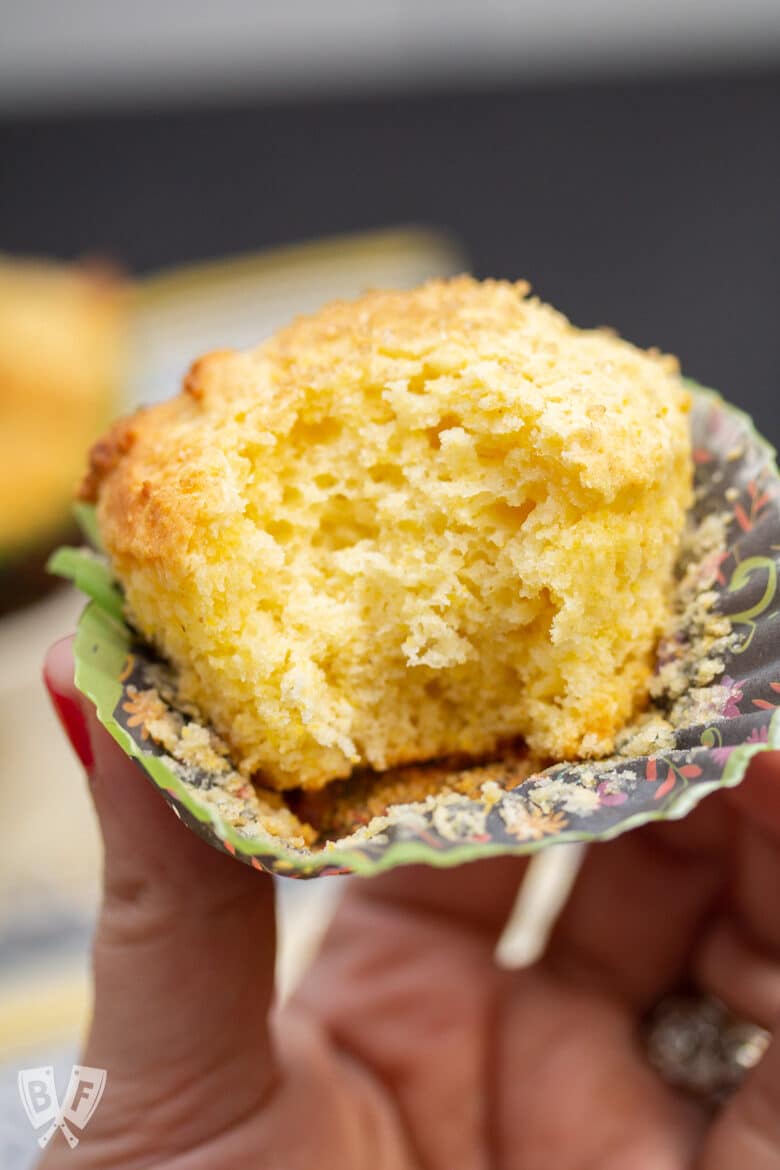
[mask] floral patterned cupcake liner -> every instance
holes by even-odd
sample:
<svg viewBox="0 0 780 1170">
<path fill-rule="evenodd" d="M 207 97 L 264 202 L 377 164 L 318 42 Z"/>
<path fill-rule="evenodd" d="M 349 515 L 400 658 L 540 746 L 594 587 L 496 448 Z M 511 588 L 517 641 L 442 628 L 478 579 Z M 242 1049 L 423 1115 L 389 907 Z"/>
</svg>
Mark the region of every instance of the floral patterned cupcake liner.
<svg viewBox="0 0 780 1170">
<path fill-rule="evenodd" d="M 81 617 L 75 644 L 77 686 L 95 705 L 100 720 L 187 825 L 218 848 L 259 869 L 299 878 L 341 873 L 371 874 L 411 862 L 445 867 L 497 854 L 527 854 L 560 842 L 605 840 L 651 821 L 682 818 L 708 793 L 738 784 L 756 752 L 780 748 L 780 482 L 772 448 L 755 431 L 749 418 L 712 392 L 695 386 L 692 416 L 696 496 L 678 563 L 674 622 L 659 647 L 650 709 L 622 734 L 614 756 L 603 760 L 560 764 L 539 770 L 519 752 L 466 768 L 447 763 L 345 782 L 338 787 L 338 816 L 317 836 L 305 818 L 306 804 L 256 788 L 234 770 L 224 745 L 193 710 L 177 706 L 172 673 L 124 622 L 121 595 L 101 554 L 87 549 L 63 549 L 52 559 L 51 570 L 72 579 L 92 599 Z M 98 545 L 93 512 L 82 507 L 79 518 L 93 544 Z M 409 797 L 427 777 L 429 794 L 418 800 Z"/>
</svg>

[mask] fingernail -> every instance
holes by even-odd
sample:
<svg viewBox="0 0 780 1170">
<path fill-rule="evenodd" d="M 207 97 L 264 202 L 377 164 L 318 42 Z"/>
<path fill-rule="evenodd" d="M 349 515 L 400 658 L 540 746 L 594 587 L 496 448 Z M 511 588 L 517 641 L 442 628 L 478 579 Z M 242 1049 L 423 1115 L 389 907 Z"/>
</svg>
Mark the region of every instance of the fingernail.
<svg viewBox="0 0 780 1170">
<path fill-rule="evenodd" d="M 72 697 L 61 694 L 54 689 L 45 672 L 44 681 L 59 720 L 74 751 L 84 768 L 88 771 L 93 767 L 94 759 L 87 726 L 81 707 Z"/>
</svg>

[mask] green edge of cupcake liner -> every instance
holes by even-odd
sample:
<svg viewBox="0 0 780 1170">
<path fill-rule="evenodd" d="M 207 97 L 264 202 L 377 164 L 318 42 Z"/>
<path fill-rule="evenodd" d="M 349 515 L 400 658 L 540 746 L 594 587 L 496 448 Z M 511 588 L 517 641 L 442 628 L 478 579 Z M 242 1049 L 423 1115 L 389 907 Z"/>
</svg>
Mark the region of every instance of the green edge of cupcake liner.
<svg viewBox="0 0 780 1170">
<path fill-rule="evenodd" d="M 378 854 L 355 844 L 343 846 L 335 844 L 313 849 L 294 848 L 269 835 L 250 839 L 228 824 L 216 809 L 188 788 L 161 756 L 145 751 L 114 717 L 123 695 L 122 675 L 135 638 L 124 620 L 122 596 L 104 559 L 90 549 L 61 548 L 50 558 L 49 571 L 70 580 L 91 599 L 80 617 L 74 646 L 76 686 L 94 705 L 101 722 L 126 754 L 135 760 L 180 817 L 215 846 L 250 864 L 289 877 L 313 877 L 336 873 L 376 874 L 401 865 L 424 864 L 444 868 L 498 855 L 530 855 L 557 843 L 606 841 L 649 822 L 682 819 L 707 795 L 722 788 L 733 788 L 741 782 L 753 757 L 763 751 L 780 749 L 780 705 L 769 718 L 764 741 L 746 742 L 732 748 L 721 774 L 711 780 L 683 786 L 658 807 L 645 807 L 597 831 L 566 829 L 531 840 L 505 841 L 480 840 L 438 848 L 421 839 L 391 840 Z M 747 437 L 762 454 L 771 476 L 780 482 L 773 448 L 756 430 L 749 416 L 726 402 L 717 393 L 688 381 L 700 404 L 705 403 L 738 421 Z M 100 537 L 93 507 L 77 505 L 77 518 L 89 543 L 99 550 Z M 520 792 L 531 778 L 512 791 Z"/>
</svg>

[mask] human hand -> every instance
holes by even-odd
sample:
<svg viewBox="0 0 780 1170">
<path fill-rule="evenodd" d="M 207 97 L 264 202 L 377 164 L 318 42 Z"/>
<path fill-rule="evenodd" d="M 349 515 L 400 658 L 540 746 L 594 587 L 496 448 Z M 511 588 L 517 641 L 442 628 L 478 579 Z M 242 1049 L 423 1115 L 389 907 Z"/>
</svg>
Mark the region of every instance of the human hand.
<svg viewBox="0 0 780 1170">
<path fill-rule="evenodd" d="M 223 856 L 185 829 L 103 729 L 73 684 L 69 641 L 54 646 L 45 669 L 55 706 L 89 775 L 105 845 L 104 899 L 95 942 L 95 1005 L 82 1062 L 109 1070 L 104 1097 L 76 1151 L 52 1141 L 40 1170 L 255 1170 L 680 1170 L 778 1170 L 780 1166 L 780 1037 L 729 1103 L 714 1118 L 663 1084 L 647 1063 L 639 1036 L 641 1017 L 667 992 L 690 980 L 765 1027 L 778 1030 L 780 1012 L 780 754 L 759 756 L 740 788 L 711 797 L 683 822 L 651 825 L 591 850 L 542 960 L 519 972 L 498 969 L 493 952 L 524 875 L 525 862 L 505 857 L 453 870 L 403 869 L 369 881 L 353 881 L 317 960 L 291 1003 L 273 1012 L 274 920 L 272 879 Z"/>
</svg>

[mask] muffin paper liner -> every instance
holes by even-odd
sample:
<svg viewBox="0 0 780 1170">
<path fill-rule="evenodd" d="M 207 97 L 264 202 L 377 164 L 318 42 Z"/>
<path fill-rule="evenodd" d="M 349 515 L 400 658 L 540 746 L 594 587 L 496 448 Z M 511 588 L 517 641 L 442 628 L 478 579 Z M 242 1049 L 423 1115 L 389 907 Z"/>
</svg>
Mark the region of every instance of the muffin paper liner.
<svg viewBox="0 0 780 1170">
<path fill-rule="evenodd" d="M 187 825 L 214 846 L 259 869 L 302 879 L 336 873 L 371 874 L 412 862 L 444 867 L 498 854 L 530 854 L 555 843 L 606 840 L 649 822 L 684 818 L 709 792 L 738 785 L 755 753 L 780 747 L 780 479 L 771 446 L 757 434 L 749 418 L 712 392 L 695 385 L 692 415 L 696 497 L 677 568 L 676 619 L 659 645 L 651 708 L 620 737 L 615 755 L 603 760 L 559 764 L 539 770 L 517 750 L 470 767 L 441 763 L 400 770 L 372 781 L 383 786 L 369 803 L 372 780 L 365 775 L 330 788 L 339 811 L 324 843 L 314 843 L 292 814 L 306 807 L 306 796 L 288 798 L 256 788 L 234 771 L 223 745 L 190 709 L 176 707 L 171 672 L 124 622 L 122 596 L 99 550 L 62 548 L 52 559 L 51 570 L 74 581 L 92 599 L 81 617 L 75 643 L 76 685 L 94 704 L 101 722 Z M 428 774 L 434 791 L 423 799 L 388 804 L 371 818 L 383 791 L 401 796 Z M 82 507 L 80 519 L 88 538 L 96 543 L 95 517 Z"/>
</svg>

